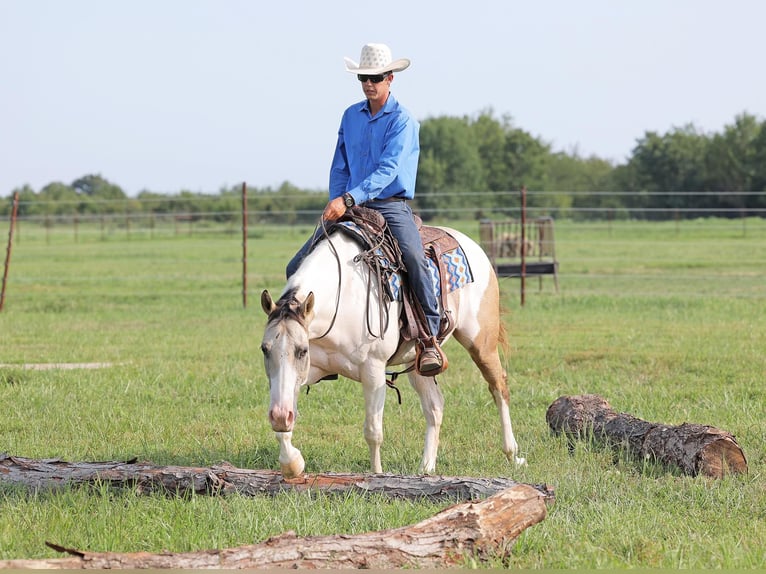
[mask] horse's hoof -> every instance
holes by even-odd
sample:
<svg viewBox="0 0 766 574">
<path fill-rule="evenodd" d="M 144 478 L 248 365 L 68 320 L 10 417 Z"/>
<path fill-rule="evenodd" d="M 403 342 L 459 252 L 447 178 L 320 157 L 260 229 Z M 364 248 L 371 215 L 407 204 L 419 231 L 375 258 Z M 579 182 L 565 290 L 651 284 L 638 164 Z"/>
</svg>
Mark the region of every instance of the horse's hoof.
<svg viewBox="0 0 766 574">
<path fill-rule="evenodd" d="M 518 466 L 527 466 L 527 463 L 526 458 L 520 457 L 514 457 L 515 459 L 515 464 Z"/>
<path fill-rule="evenodd" d="M 302 456 L 300 454 L 286 463 L 280 463 L 281 471 L 284 478 L 288 479 L 295 478 L 301 475 L 305 468 L 305 462 Z"/>
<path fill-rule="evenodd" d="M 421 475 L 433 475 L 435 474 L 436 466 L 435 464 L 431 464 L 427 465 L 421 464 L 418 469 L 418 474 Z"/>
</svg>

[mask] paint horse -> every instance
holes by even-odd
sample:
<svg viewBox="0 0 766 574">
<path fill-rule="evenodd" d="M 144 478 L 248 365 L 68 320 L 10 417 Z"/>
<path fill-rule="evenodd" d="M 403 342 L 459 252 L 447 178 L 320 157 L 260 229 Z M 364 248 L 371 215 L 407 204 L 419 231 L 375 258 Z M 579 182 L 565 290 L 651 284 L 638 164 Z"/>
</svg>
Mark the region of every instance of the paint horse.
<svg viewBox="0 0 766 574">
<path fill-rule="evenodd" d="M 267 289 L 262 292 L 261 304 L 268 317 L 261 346 L 270 390 L 269 421 L 280 445 L 279 460 L 283 476 L 290 478 L 300 475 L 306 466 L 300 451 L 291 444 L 296 421 L 298 396 L 302 387 L 338 374 L 361 383 L 365 401 L 364 437 L 368 445 L 372 473 L 382 473 L 380 450 L 383 438 L 383 417 L 387 386 L 387 367 L 400 366 L 404 369 L 413 365 L 416 357 L 415 341 L 401 343 L 399 319 L 403 303 L 398 300 L 384 301 L 377 296 L 381 286 L 373 280 L 368 265 L 361 260 L 363 248 L 346 233 L 335 231 L 319 242 L 288 281 L 278 301 L 274 302 Z M 513 433 L 509 410 L 509 394 L 506 374 L 501 363 L 498 347 L 506 344 L 506 332 L 500 316 L 499 285 L 493 268 L 482 248 L 465 235 L 455 230 L 442 228 L 456 239 L 471 279 L 448 293 L 445 306 L 453 319 L 450 334 L 466 349 L 486 381 L 499 413 L 502 432 L 502 448 L 508 460 L 524 465 L 524 459 L 516 457 L 518 447 Z M 406 373 L 419 398 L 426 423 L 425 440 L 419 472 L 429 474 L 435 472 L 444 399 L 434 377 L 421 376 L 413 368 Z M 436 288 L 449 289 L 448 284 Z"/>
</svg>

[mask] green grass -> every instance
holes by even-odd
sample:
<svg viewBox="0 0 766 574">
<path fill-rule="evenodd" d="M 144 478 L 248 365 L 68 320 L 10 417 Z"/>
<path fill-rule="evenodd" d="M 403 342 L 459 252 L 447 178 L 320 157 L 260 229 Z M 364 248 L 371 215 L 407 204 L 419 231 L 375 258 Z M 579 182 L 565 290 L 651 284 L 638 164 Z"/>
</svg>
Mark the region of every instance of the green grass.
<svg viewBox="0 0 766 574">
<path fill-rule="evenodd" d="M 447 343 L 451 368 L 439 379 L 447 403 L 437 472 L 446 475 L 510 476 L 521 482 L 547 483 L 555 487 L 557 499 L 545 521 L 524 531 L 514 547 L 509 565 L 520 568 L 766 568 L 766 221 L 703 220 L 675 223 L 614 222 L 610 225 L 556 222 L 561 292 L 555 295 L 551 278 L 529 280 L 525 307 L 519 307 L 519 279 L 501 279 L 512 352 L 505 358 L 512 393 L 511 417 L 527 468 L 514 468 L 501 455 L 498 416 L 479 374 L 456 343 Z M 259 348 L 264 319 L 258 299 L 261 288 L 280 291 L 285 263 L 311 229 L 253 227 L 249 245 L 249 308 L 242 309 L 241 238 L 237 233 L 150 234 L 144 229 L 105 235 L 81 225 L 76 242 L 70 229 L 56 227 L 48 234 L 27 223 L 13 249 L 5 309 L 0 315 L 0 363 L 12 365 L 0 368 L 0 450 L 18 456 L 71 460 L 115 460 L 135 457 L 158 464 L 210 465 L 226 461 L 245 468 L 277 468 L 277 445 L 266 418 L 268 397 Z M 275 498 L 168 498 L 94 488 L 31 493 L 5 487 L 0 488 L 0 559 L 57 557 L 44 541 L 95 551 L 183 551 L 254 543 L 289 529 L 300 535 L 362 532 L 412 524 L 435 513 L 441 506 L 363 497 L 283 494 Z M 735 434 L 749 461 L 749 474 L 720 480 L 695 478 L 591 444 L 579 443 L 571 455 L 564 440 L 550 435 L 545 422 L 545 410 L 559 395 L 599 393 L 616 409 L 657 423 L 707 423 Z M 361 430 L 363 406 L 359 384 L 343 379 L 321 384 L 300 399 L 300 421 L 293 441 L 306 458 L 308 472 L 367 472 L 369 461 Z M 416 473 L 422 446 L 423 421 L 415 394 L 403 380 L 401 406 L 390 392 L 385 415 L 384 471 L 406 474 Z M 24 371 L 23 363 L 108 362 L 114 366 L 97 370 Z M 475 237 L 479 225 L 465 222 L 455 225 Z"/>
</svg>

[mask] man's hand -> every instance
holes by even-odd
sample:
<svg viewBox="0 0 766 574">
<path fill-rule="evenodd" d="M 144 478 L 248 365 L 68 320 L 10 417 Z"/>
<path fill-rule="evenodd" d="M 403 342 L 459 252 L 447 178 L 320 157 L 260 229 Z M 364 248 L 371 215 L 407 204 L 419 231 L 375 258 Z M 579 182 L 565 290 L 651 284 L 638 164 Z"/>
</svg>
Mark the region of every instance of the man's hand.
<svg viewBox="0 0 766 574">
<path fill-rule="evenodd" d="M 322 215 L 322 219 L 326 221 L 334 221 L 344 215 L 347 209 L 345 205 L 344 198 L 341 196 L 330 201 L 325 208 Z"/>
</svg>

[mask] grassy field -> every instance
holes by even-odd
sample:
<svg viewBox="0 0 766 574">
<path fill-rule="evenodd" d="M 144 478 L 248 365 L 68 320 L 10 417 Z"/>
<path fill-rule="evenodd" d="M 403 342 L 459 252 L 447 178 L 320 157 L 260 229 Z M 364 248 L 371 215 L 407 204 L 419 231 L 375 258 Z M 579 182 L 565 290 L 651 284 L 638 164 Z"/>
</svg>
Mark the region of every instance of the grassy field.
<svg viewBox="0 0 766 574">
<path fill-rule="evenodd" d="M 561 293 L 555 294 L 551 278 L 529 281 L 525 307 L 519 307 L 519 279 L 501 279 L 513 352 L 505 358 L 512 394 L 511 417 L 527 468 L 509 466 L 500 450 L 499 421 L 485 384 L 459 345 L 449 342 L 450 368 L 439 380 L 447 402 L 437 472 L 446 475 L 509 476 L 521 482 L 549 483 L 558 496 L 546 520 L 520 535 L 508 565 L 521 568 L 766 568 L 766 220 L 740 221 L 708 220 L 661 223 L 618 222 L 598 224 L 556 222 Z M 261 289 L 281 290 L 285 263 L 310 232 L 308 226 L 285 229 L 254 227 L 249 241 L 248 308 L 242 306 L 241 239 L 236 229 L 224 234 L 197 228 L 193 234 L 111 230 L 55 228 L 49 232 L 24 224 L 13 250 L 4 312 L 0 313 L 0 451 L 19 456 L 77 461 L 140 458 L 154 463 L 199 466 L 227 461 L 240 467 L 277 469 L 277 446 L 266 417 L 268 396 L 259 347 L 264 319 L 258 300 Z M 94 488 L 32 494 L 0 487 L 0 559 L 57 557 L 44 541 L 92 551 L 182 551 L 250 544 L 290 529 L 301 535 L 363 532 L 410 524 L 437 512 L 442 506 L 377 498 L 282 495 L 275 498 L 193 498 L 184 500 Z M 733 432 L 748 458 L 749 474 L 720 480 L 687 477 L 648 461 L 638 462 L 597 445 L 581 444 L 569 455 L 564 441 L 548 433 L 545 410 L 559 395 L 599 393 L 616 409 L 656 423 L 706 423 Z M 367 472 L 369 455 L 362 434 L 362 395 L 357 383 L 343 379 L 319 385 L 300 400 L 301 416 L 293 441 L 306 457 L 307 472 Z M 404 383 L 401 406 L 391 393 L 385 415 L 384 471 L 411 475 L 418 469 L 424 425 L 415 393 Z M 113 366 L 96 370 L 26 370 L 24 364 L 108 362 Z M 478 223 L 464 222 L 455 226 L 477 238 Z M 481 566 L 503 567 L 497 560 Z"/>
</svg>

